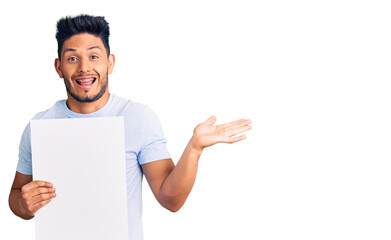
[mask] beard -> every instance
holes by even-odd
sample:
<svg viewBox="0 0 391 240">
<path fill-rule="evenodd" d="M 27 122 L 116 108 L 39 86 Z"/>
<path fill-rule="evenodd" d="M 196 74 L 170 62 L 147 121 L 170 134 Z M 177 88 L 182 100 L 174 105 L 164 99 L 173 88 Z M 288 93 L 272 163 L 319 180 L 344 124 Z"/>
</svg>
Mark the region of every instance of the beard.
<svg viewBox="0 0 391 240">
<path fill-rule="evenodd" d="M 94 102 L 101 98 L 106 91 L 107 90 L 108 82 L 108 75 L 106 75 L 105 79 L 101 79 L 99 80 L 104 80 L 106 81 L 102 81 L 101 89 L 100 90 L 96 95 L 92 96 L 86 96 L 84 97 L 76 95 L 72 90 L 70 84 L 70 80 L 65 78 L 64 79 L 64 83 L 67 91 L 69 95 L 77 101 L 83 103 L 89 103 Z M 86 93 L 89 91 L 87 90 L 84 92 Z"/>
</svg>

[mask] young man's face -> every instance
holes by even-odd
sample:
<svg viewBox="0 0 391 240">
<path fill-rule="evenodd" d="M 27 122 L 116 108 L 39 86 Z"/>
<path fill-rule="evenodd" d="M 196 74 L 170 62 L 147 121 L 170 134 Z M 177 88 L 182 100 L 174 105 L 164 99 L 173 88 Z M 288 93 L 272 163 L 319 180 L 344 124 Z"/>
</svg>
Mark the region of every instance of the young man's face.
<svg viewBox="0 0 391 240">
<path fill-rule="evenodd" d="M 114 56 L 112 55 L 107 56 L 107 52 L 100 38 L 87 33 L 83 33 L 73 36 L 64 42 L 61 54 L 61 61 L 56 59 L 55 64 L 56 70 L 60 77 L 63 78 L 68 94 L 68 98 L 72 97 L 79 102 L 93 102 L 101 98 L 103 95 L 108 94 L 108 74 L 111 74 L 114 66 Z"/>
</svg>

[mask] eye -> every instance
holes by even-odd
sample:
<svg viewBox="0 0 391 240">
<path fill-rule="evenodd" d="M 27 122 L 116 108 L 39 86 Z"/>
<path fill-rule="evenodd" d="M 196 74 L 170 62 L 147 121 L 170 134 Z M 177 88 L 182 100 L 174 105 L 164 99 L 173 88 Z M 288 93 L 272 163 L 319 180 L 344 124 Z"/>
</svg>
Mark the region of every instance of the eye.
<svg viewBox="0 0 391 240">
<path fill-rule="evenodd" d="M 77 61 L 79 59 L 76 57 L 69 57 L 67 60 L 71 62 Z"/>
<path fill-rule="evenodd" d="M 91 59 L 97 59 L 100 58 L 96 55 L 93 55 L 92 54 Z"/>
</svg>

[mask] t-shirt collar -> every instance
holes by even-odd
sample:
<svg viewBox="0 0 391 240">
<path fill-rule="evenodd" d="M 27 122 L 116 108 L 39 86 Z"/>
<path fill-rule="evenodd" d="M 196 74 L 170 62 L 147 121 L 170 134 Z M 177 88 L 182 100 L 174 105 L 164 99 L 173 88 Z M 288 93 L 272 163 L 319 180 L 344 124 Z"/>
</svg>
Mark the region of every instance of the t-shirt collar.
<svg viewBox="0 0 391 240">
<path fill-rule="evenodd" d="M 67 116 L 70 118 L 80 118 L 97 117 L 104 116 L 103 114 L 105 113 L 110 106 L 113 100 L 114 96 L 113 94 L 110 94 L 109 98 L 107 102 L 103 107 L 96 111 L 88 114 L 82 114 L 71 111 L 68 107 L 65 100 L 62 101 L 62 108 L 66 116 Z"/>
</svg>

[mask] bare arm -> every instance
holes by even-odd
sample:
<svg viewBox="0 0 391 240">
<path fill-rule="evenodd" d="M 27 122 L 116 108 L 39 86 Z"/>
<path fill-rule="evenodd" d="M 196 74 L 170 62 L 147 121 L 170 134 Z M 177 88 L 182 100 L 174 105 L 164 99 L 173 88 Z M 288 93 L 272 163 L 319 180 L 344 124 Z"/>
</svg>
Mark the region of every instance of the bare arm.
<svg viewBox="0 0 391 240">
<path fill-rule="evenodd" d="M 12 212 L 16 215 L 22 218 L 27 220 L 33 218 L 35 213 L 41 208 L 50 202 L 55 196 L 55 190 L 52 184 L 48 182 L 42 181 L 32 181 L 32 175 L 26 175 L 16 172 L 15 178 L 10 192 L 9 199 L 9 205 Z"/>
<path fill-rule="evenodd" d="M 234 143 L 247 138 L 243 135 L 235 137 L 236 135 L 251 129 L 251 121 L 244 119 L 224 124 L 213 126 L 216 120 L 214 116 L 200 124 L 194 129 L 194 133 L 176 166 L 173 163 L 171 159 L 167 159 L 142 165 L 143 171 L 156 198 L 162 206 L 174 212 L 178 211 L 184 204 L 195 182 L 198 166 L 198 162 L 204 148 L 211 146 L 217 143 Z"/>
</svg>

